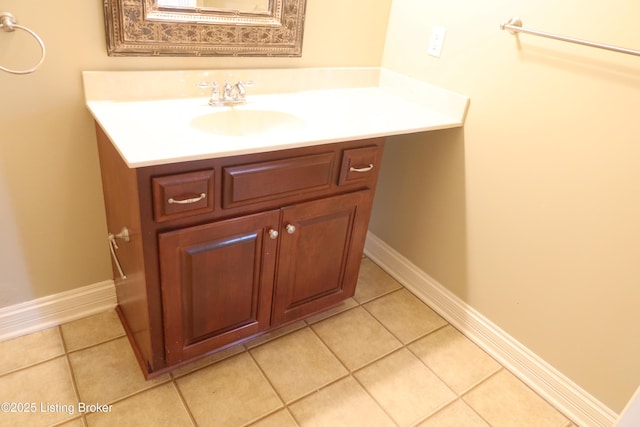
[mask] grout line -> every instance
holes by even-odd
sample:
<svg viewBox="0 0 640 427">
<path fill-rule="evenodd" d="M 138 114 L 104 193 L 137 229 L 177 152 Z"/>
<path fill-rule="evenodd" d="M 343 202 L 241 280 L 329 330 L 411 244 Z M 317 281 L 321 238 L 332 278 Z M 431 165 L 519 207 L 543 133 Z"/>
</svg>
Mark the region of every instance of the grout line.
<svg viewBox="0 0 640 427">
<path fill-rule="evenodd" d="M 400 287 L 389 290 L 377 295 L 363 301 L 355 301 L 360 305 L 368 304 L 369 303 L 375 301 L 395 292 L 401 291 L 402 289 L 406 289 L 403 285 L 399 284 L 400 283 L 396 281 L 396 283 L 398 283 Z"/>
<path fill-rule="evenodd" d="M 34 367 L 53 360 L 63 356 L 67 356 L 71 354 L 79 352 L 85 350 L 123 338 L 126 338 L 126 335 L 123 335 L 113 338 L 81 348 L 72 350 L 68 350 L 66 342 L 64 340 L 63 334 L 61 330 L 60 325 L 52 327 L 48 329 L 58 328 L 58 335 L 64 352 L 39 361 L 0 374 L 0 378 L 20 371 Z M 33 333 L 40 332 L 38 331 Z"/>
<path fill-rule="evenodd" d="M 362 308 L 379 323 L 394 337 L 405 347 L 433 333 L 438 331 L 446 326 L 450 326 L 449 322 L 444 319 L 438 315 L 445 323 L 416 337 L 411 339 L 405 343 L 402 338 L 398 336 L 392 331 L 368 309 L 362 305 Z M 411 296 L 417 297 L 406 288 L 402 287 L 394 292 L 400 291 L 403 289 L 409 292 Z M 420 301 L 423 304 L 428 308 L 433 311 L 429 306 Z M 385 295 L 387 295 L 394 293 L 390 292 Z M 380 298 L 376 298 L 372 301 L 379 299 Z"/>
<path fill-rule="evenodd" d="M 399 288 L 388 291 L 385 292 L 381 294 L 371 298 L 366 301 L 359 303 L 359 305 L 363 306 L 383 298 L 397 292 L 399 292 L 403 290 L 408 290 L 403 286 L 401 284 Z"/>
<path fill-rule="evenodd" d="M 474 413 L 483 421 L 489 426 L 491 426 L 491 423 L 486 419 L 474 408 L 469 404 L 468 404 L 461 396 L 460 401 Z"/>
<path fill-rule="evenodd" d="M 462 394 L 459 399 L 474 413 L 488 425 L 491 426 L 491 423 L 480 414 L 474 407 L 469 404 L 464 400 Z M 468 394 L 471 390 L 467 390 L 464 394 Z"/>
<path fill-rule="evenodd" d="M 460 400 L 460 399 L 461 398 L 457 397 L 453 399 L 442 404 L 438 407 L 435 408 L 431 413 L 420 419 L 416 421 L 411 425 L 413 426 L 417 426 L 417 425 L 426 421 L 433 417 L 437 414 L 456 402 Z"/>
<path fill-rule="evenodd" d="M 411 425 L 411 427 L 414 427 L 434 417 L 439 413 L 443 411 L 447 408 L 459 401 L 461 401 L 461 398 L 459 396 L 454 399 L 444 404 L 440 407 L 430 414 L 418 420 Z"/>
<path fill-rule="evenodd" d="M 294 401 L 287 403 L 278 391 L 272 382 L 271 382 L 266 374 L 249 349 L 246 349 L 245 351 L 259 371 L 262 376 L 269 385 L 276 395 L 280 401 L 283 406 L 267 413 L 245 424 L 246 425 L 250 425 L 260 421 L 276 413 L 281 410 L 285 410 L 289 413 L 299 427 L 300 424 L 293 414 L 289 409 L 289 404 L 296 402 Z M 277 337 L 273 340 L 271 340 L 252 348 L 256 348 L 260 346 L 269 342 L 272 342 L 282 337 Z M 290 332 L 291 333 L 298 331 L 305 328 L 301 328 Z M 282 336 L 288 335 L 289 333 Z"/>
<path fill-rule="evenodd" d="M 360 387 L 371 399 L 380 409 L 391 421 L 391 422 L 397 426 L 399 426 L 398 422 L 391 415 L 380 403 L 371 393 L 358 379 L 355 375 L 351 374 L 351 377 Z"/>
<path fill-rule="evenodd" d="M 278 391 L 274 384 L 270 380 L 263 369 L 253 355 L 250 350 L 245 350 L 245 351 L 251 360 L 257 368 L 262 376 L 269 385 L 273 390 L 278 398 L 282 402 L 283 407 L 287 407 L 287 403 L 283 397 Z"/>
<path fill-rule="evenodd" d="M 79 349 L 71 351 L 67 351 L 66 344 L 63 339 L 63 345 L 65 349 L 65 354 L 71 375 L 75 391 L 79 402 L 81 397 L 77 385 L 76 375 L 70 360 L 70 355 L 78 352 L 97 347 L 104 344 L 110 343 L 123 338 L 126 338 L 126 335 L 109 339 L 105 341 L 98 343 Z M 143 387 L 143 388 L 122 396 L 120 396 L 110 401 L 103 403 L 109 405 L 113 405 L 140 394 L 166 384 L 172 381 L 171 375 L 168 375 L 168 379 L 147 387 Z M 60 330 L 60 334 L 62 338 L 62 333 Z"/>
<path fill-rule="evenodd" d="M 463 398 L 474 390 L 494 377 L 503 371 L 509 372 L 506 368 L 501 365 L 500 364 L 500 368 L 494 372 L 487 376 L 487 377 L 480 381 L 472 387 L 469 388 L 460 394 L 460 398 L 462 399 Z"/>
<path fill-rule="evenodd" d="M 424 334 L 417 337 L 406 342 L 404 345 L 408 347 L 408 346 L 413 344 L 420 340 L 424 339 L 428 336 L 433 334 L 451 325 L 448 322 L 443 325 L 437 327 L 429 331 Z"/>
<path fill-rule="evenodd" d="M 362 302 L 355 300 L 357 305 L 342 311 L 334 313 L 319 321 L 307 325 L 317 337 L 331 353 L 345 368 L 349 373 L 347 376 L 341 377 L 323 386 L 316 391 L 320 391 L 350 376 L 370 397 L 373 401 L 388 417 L 397 427 L 398 424 L 395 419 L 357 378 L 354 374 L 401 350 L 405 349 L 411 353 L 416 359 L 439 379 L 446 387 L 452 391 L 456 398 L 447 402 L 441 407 L 437 408 L 423 419 L 416 422 L 416 424 L 429 418 L 447 406 L 451 404 L 460 398 L 457 392 L 453 389 L 425 363 L 409 349 L 409 345 L 448 326 L 452 326 L 447 322 L 440 326 L 406 342 L 396 335 L 381 321 L 372 313 L 363 306 L 393 293 L 408 289 L 400 284 L 399 288 L 381 294 Z M 393 337 L 397 340 L 400 346 L 379 356 L 356 368 L 350 369 L 338 356 L 314 329 L 313 325 L 320 323 L 331 318 L 355 309 L 359 307 L 362 308 L 368 316 L 369 316 Z M 302 396 L 291 402 L 289 404 L 295 403 L 309 396 L 312 392 Z M 414 295 L 409 291 L 412 296 Z"/>
<path fill-rule="evenodd" d="M 118 404 L 130 398 L 132 398 L 138 395 L 162 386 L 172 381 L 171 380 L 170 377 L 168 380 L 148 387 L 130 393 L 123 396 L 118 397 L 104 404 L 109 405 L 113 405 Z"/>
<path fill-rule="evenodd" d="M 108 343 L 124 338 L 127 338 L 126 334 L 115 337 L 110 338 L 100 342 L 91 344 L 83 347 L 71 350 L 67 350 L 67 354 L 71 354 L 75 353 L 89 349 Z"/>
<path fill-rule="evenodd" d="M 54 355 L 42 360 L 39 360 L 36 362 L 7 371 L 0 374 L 0 378 L 9 375 L 19 372 L 23 370 L 38 366 L 44 363 L 46 363 L 66 355 L 66 351 L 64 342 L 61 337 L 60 331 L 59 330 L 59 326 L 54 326 L 45 330 L 56 328 L 58 328 L 58 337 L 60 341 L 62 348 L 62 353 Z M 35 334 L 42 331 L 36 331 Z M 13 339 L 18 339 L 22 337 L 18 337 Z"/>
<path fill-rule="evenodd" d="M 180 401 L 188 415 L 188 416 L 191 421 L 193 426 L 197 427 L 197 423 L 194 416 L 191 411 L 187 403 L 185 398 L 182 393 L 179 387 L 179 386 L 175 380 L 176 379 L 172 377 L 171 382 L 175 391 L 176 391 L 179 397 Z"/>
<path fill-rule="evenodd" d="M 278 408 L 265 414 L 258 417 L 242 425 L 242 427 L 249 427 L 264 420 L 273 415 L 281 411 L 286 411 L 292 418 L 298 427 L 300 426 L 300 424 L 288 407 L 281 407 L 283 408 Z"/>
<path fill-rule="evenodd" d="M 81 401 L 81 399 L 74 371 L 71 364 L 67 350 L 67 346 L 62 333 L 62 329 L 59 325 L 56 326 L 57 332 L 58 337 L 61 343 L 63 351 L 63 355 L 69 374 L 71 381 L 71 383 L 76 400 L 76 403 Z M 80 419 L 84 426 L 87 426 L 87 423 L 85 414 L 83 414 L 79 417 L 72 418 L 58 424 L 58 425 L 62 425 L 67 422 L 70 422 L 76 419 Z"/>
<path fill-rule="evenodd" d="M 432 373 L 448 388 L 456 395 L 456 399 L 446 403 L 443 407 L 454 402 L 459 398 L 458 394 L 427 365 L 408 348 L 410 344 L 419 340 L 449 325 L 448 322 L 412 340 L 405 343 L 390 330 L 377 318 L 360 303 L 358 305 L 346 310 L 327 317 L 321 321 L 312 323 L 314 325 L 335 316 L 357 308 L 359 307 L 364 310 L 367 315 L 397 340 L 400 346 L 379 356 L 356 368 L 350 369 L 338 356 L 333 350 L 312 327 L 312 325 L 309 326 L 313 332 L 324 345 L 333 355 L 348 371 L 349 375 L 369 396 L 372 400 L 388 417 L 397 427 L 398 424 L 391 414 L 384 407 L 357 378 L 355 374 L 360 371 L 395 353 L 399 352 L 405 349 L 411 354 Z M 401 286 L 400 288 L 371 299 L 366 302 L 370 302 L 397 291 L 401 291 L 405 287 Z M 346 378 L 346 376 L 338 379 L 316 390 L 319 391 Z M 438 408 L 424 419 L 428 418 L 443 408 Z M 308 394 L 298 399 L 299 400 L 304 399 Z M 424 421 L 420 419 L 418 422 Z"/>
<path fill-rule="evenodd" d="M 399 425 L 396 421 L 392 416 L 371 393 L 358 379 L 352 372 L 350 375 L 372 400 L 394 424 L 394 425 L 399 426 Z"/>
<path fill-rule="evenodd" d="M 87 425 L 84 415 L 82 416 L 78 416 L 57 422 L 53 424 L 49 424 L 48 427 L 62 427 L 68 424 L 77 420 L 78 420 L 82 423 L 83 427 L 86 427 Z"/>
<path fill-rule="evenodd" d="M 166 373 L 174 380 L 178 380 L 208 368 L 220 362 L 241 354 L 247 350 L 246 346 L 242 344 L 238 344 L 237 346 L 233 346 L 212 354 L 203 358 L 186 364 L 172 371 Z M 177 375 L 176 371 L 187 368 L 190 364 L 195 365 L 202 363 L 202 366 L 195 367 L 191 370 L 178 374 Z M 215 360 L 207 361 L 207 358 L 215 358 Z"/>
<path fill-rule="evenodd" d="M 126 337 L 126 335 L 122 335 L 108 339 L 104 341 L 69 351 L 62 330 L 61 326 L 56 326 L 59 330 L 59 335 L 65 352 L 65 356 L 71 376 L 74 389 L 78 402 L 82 401 L 77 384 L 76 375 L 70 360 L 70 355 L 76 353 L 103 345 Z M 114 405 L 137 395 L 161 386 L 172 380 L 170 375 L 169 380 L 161 382 L 157 384 L 131 393 L 117 398 L 105 403 L 108 405 Z M 82 418 L 85 425 L 89 425 L 86 420 L 86 415 L 90 415 L 91 413 L 83 414 Z"/>
<path fill-rule="evenodd" d="M 61 328 L 57 326 L 58 331 L 58 335 L 63 347 L 64 356 L 71 379 L 71 381 L 75 396 L 79 403 L 81 398 L 77 384 L 76 376 L 74 371 L 69 356 L 66 343 L 64 340 Z"/>
</svg>

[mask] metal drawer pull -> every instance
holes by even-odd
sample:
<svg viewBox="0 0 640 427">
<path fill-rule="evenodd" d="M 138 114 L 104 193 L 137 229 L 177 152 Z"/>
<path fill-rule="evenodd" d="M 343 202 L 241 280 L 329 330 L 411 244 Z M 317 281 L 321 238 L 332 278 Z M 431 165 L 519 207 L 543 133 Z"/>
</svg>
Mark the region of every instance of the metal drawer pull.
<svg viewBox="0 0 640 427">
<path fill-rule="evenodd" d="M 270 239 L 275 240 L 279 235 L 278 231 L 277 231 L 273 229 L 269 229 L 269 231 L 268 231 Z"/>
<path fill-rule="evenodd" d="M 166 201 L 170 204 L 190 204 L 198 202 L 206 198 L 206 194 L 205 193 L 201 193 L 199 197 L 182 200 L 178 200 L 171 198 L 170 198 Z"/>
<path fill-rule="evenodd" d="M 368 166 L 361 168 L 350 167 L 349 171 L 352 172 L 356 172 L 361 173 L 368 172 L 372 170 L 373 170 L 374 166 L 373 164 L 369 164 Z"/>
<path fill-rule="evenodd" d="M 296 230 L 296 227 L 294 225 L 290 224 L 289 223 L 286 227 L 286 230 L 288 234 L 294 234 Z"/>
</svg>

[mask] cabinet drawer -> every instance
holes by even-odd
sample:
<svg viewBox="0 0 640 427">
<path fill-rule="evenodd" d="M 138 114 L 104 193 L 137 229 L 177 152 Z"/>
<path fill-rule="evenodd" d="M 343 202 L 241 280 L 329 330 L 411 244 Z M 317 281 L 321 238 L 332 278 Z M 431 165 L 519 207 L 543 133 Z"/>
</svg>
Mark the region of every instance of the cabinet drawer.
<svg viewBox="0 0 640 427">
<path fill-rule="evenodd" d="M 281 198 L 295 194 L 299 194 L 326 189 L 331 186 L 331 179 L 334 168 L 335 157 L 333 152 L 296 157 L 223 168 L 223 194 L 222 203 L 224 208 L 234 207 Z"/>
<path fill-rule="evenodd" d="M 212 169 L 152 178 L 152 182 L 154 217 L 157 222 L 162 222 L 199 214 L 213 212 L 214 208 L 214 173 Z"/>
<path fill-rule="evenodd" d="M 339 185 L 344 185 L 362 182 L 376 176 L 377 170 L 380 166 L 381 151 L 380 147 L 374 146 L 344 150 L 342 158 L 340 175 L 339 180 Z"/>
</svg>

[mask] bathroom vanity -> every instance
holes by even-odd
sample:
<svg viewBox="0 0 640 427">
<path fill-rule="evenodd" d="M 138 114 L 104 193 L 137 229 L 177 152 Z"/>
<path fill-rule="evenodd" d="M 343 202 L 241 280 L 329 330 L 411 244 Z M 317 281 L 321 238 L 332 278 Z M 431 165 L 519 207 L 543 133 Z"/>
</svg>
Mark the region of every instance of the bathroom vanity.
<svg viewBox="0 0 640 427">
<path fill-rule="evenodd" d="M 395 96 L 369 83 L 381 81 L 380 70 L 368 69 L 346 77 L 333 69 L 330 83 L 344 86 L 346 81 L 364 81 L 365 87 L 334 89 L 306 88 L 283 94 L 248 94 L 248 106 L 214 109 L 206 104 L 206 95 L 174 97 L 165 94 L 155 99 L 119 99 L 113 88 L 141 84 L 136 73 L 84 73 L 86 102 L 95 119 L 108 228 L 110 233 L 118 311 L 145 376 L 152 377 L 187 362 L 332 307 L 354 294 L 386 135 L 461 126 L 468 99 L 427 86 L 428 95 L 442 99 L 441 111 Z M 282 72 L 254 71 L 254 80 L 281 82 Z M 197 73 L 179 78 L 191 91 L 204 76 Z M 241 119 L 237 130 L 226 126 L 234 114 Z M 295 116 L 296 120 L 277 121 L 283 115 Z M 269 119 L 257 126 L 262 117 Z M 319 72 L 299 70 L 294 73 Z"/>
<path fill-rule="evenodd" d="M 131 242 L 119 244 L 117 255 L 127 278 L 118 284 L 119 308 L 149 372 L 199 356 L 275 327 L 297 320 L 336 304 L 354 293 L 383 147 L 381 138 L 262 153 L 129 169 L 99 126 L 97 131 L 104 192 L 109 228 L 115 230 L 126 225 L 131 236 Z"/>
</svg>

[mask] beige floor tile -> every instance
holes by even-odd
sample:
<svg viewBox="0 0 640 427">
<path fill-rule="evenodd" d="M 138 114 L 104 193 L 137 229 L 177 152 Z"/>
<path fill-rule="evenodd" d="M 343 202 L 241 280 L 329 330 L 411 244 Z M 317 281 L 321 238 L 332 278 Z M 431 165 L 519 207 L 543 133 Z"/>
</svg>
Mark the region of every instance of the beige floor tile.
<svg viewBox="0 0 640 427">
<path fill-rule="evenodd" d="M 78 416 L 77 405 L 78 401 L 73 386 L 71 375 L 67 364 L 66 357 L 62 356 L 34 366 L 8 374 L 0 378 L 0 402 L 7 402 L 17 404 L 30 403 L 34 405 L 28 408 L 30 412 L 0 412 L 0 423 L 3 427 L 18 426 L 46 426 L 64 421 Z M 13 409 L 18 410 L 17 405 Z"/>
<path fill-rule="evenodd" d="M 312 325 L 312 329 L 317 333 L 324 342 L 351 371 L 363 366 L 399 348 L 402 344 L 363 308 L 358 307 L 344 313 L 334 316 L 316 324 Z"/>
<path fill-rule="evenodd" d="M 450 326 L 445 327 L 426 336 L 411 344 L 408 348 L 415 354 L 437 374 L 450 387 L 460 395 L 500 369 L 500 365 L 492 358 L 467 338 L 454 328 Z"/>
<path fill-rule="evenodd" d="M 550 427 L 563 427 L 569 422 L 565 417 L 506 370 L 502 370 L 472 390 L 464 396 L 464 401 L 486 420 L 491 425 L 497 427 L 505 426 Z"/>
<path fill-rule="evenodd" d="M 72 351 L 76 350 L 104 342 L 124 335 L 125 333 L 117 314 L 114 310 L 104 312 L 61 325 L 62 335 L 66 345 L 67 351 Z"/>
<path fill-rule="evenodd" d="M 298 425 L 293 418 L 289 411 L 285 409 L 283 409 L 255 423 L 250 425 L 250 427 L 298 427 Z"/>
<path fill-rule="evenodd" d="M 462 401 L 458 400 L 418 425 L 417 427 L 489 427 L 489 425 L 477 414 Z"/>
<path fill-rule="evenodd" d="M 65 422 L 61 424 L 58 424 L 54 427 L 85 427 L 85 423 L 81 417 L 79 417 L 67 422 Z"/>
<path fill-rule="evenodd" d="M 179 389 L 187 405 L 194 417 L 199 427 L 213 426 L 218 427 L 228 426 L 233 427 L 240 426 L 253 421 L 283 406 L 281 402 L 250 356 L 246 352 L 235 356 L 176 380 Z"/>
<path fill-rule="evenodd" d="M 168 427 L 193 426 L 191 419 L 173 383 L 167 383 L 135 395 L 112 405 L 109 412 L 95 413 L 89 414 L 86 418 L 89 427 L 109 427 L 113 426 L 124 427 L 152 426 L 157 427 L 164 426 Z"/>
<path fill-rule="evenodd" d="M 365 257 L 361 263 L 360 271 L 354 299 L 361 304 L 388 293 L 403 287 L 394 279 L 369 259 Z"/>
<path fill-rule="evenodd" d="M 248 349 L 253 348 L 295 331 L 306 327 L 308 325 L 302 320 L 297 322 L 287 325 L 265 334 L 255 338 L 245 343 L 244 346 Z"/>
<path fill-rule="evenodd" d="M 409 426 L 425 418 L 458 397 L 442 381 L 407 349 L 402 349 L 354 373 L 355 377 L 374 398 L 400 426 Z"/>
<path fill-rule="evenodd" d="M 347 377 L 293 404 L 289 408 L 295 418 L 302 427 L 343 427 L 379 427 L 394 426 L 393 422 L 359 384 L 351 377 Z"/>
<path fill-rule="evenodd" d="M 290 402 L 327 384 L 349 373 L 340 362 L 309 328 L 305 328 L 250 350 L 251 353 L 279 394 L 286 402 Z"/>
<path fill-rule="evenodd" d="M 357 301 L 352 298 L 348 298 L 337 305 L 333 307 L 305 319 L 307 324 L 313 324 L 333 316 L 340 313 L 344 312 L 359 305 Z"/>
<path fill-rule="evenodd" d="M 172 371 L 171 374 L 174 378 L 177 378 L 193 372 L 205 367 L 213 364 L 246 351 L 245 347 L 241 344 L 239 344 L 208 356 L 185 365 Z"/>
<path fill-rule="evenodd" d="M 68 354 L 75 377 L 81 401 L 94 403 L 107 404 L 136 392 L 150 388 L 169 379 L 168 374 L 155 379 L 146 381 L 138 364 L 127 338 L 121 338 Z"/>
<path fill-rule="evenodd" d="M 439 328 L 447 324 L 447 322 L 425 304 L 412 294 L 406 290 L 402 289 L 375 300 L 364 305 L 365 309 L 375 317 L 397 337 L 405 344 Z"/>
<path fill-rule="evenodd" d="M 47 360 L 57 357 L 64 354 L 64 350 L 57 327 L 54 327 L 2 342 L 0 342 L 0 375 Z"/>
</svg>

